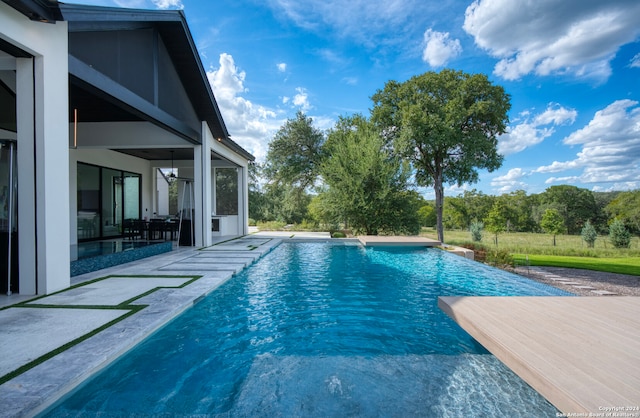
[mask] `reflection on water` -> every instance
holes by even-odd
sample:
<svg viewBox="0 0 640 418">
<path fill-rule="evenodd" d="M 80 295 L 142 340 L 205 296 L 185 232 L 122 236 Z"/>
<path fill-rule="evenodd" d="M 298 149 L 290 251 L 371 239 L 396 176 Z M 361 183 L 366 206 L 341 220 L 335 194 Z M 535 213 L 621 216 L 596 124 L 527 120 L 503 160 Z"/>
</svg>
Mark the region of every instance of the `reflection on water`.
<svg viewBox="0 0 640 418">
<path fill-rule="evenodd" d="M 147 246 L 151 243 L 143 241 L 121 241 L 105 241 L 85 242 L 74 245 L 71 246 L 71 261 L 82 259 L 107 255 L 126 251 Z"/>
</svg>

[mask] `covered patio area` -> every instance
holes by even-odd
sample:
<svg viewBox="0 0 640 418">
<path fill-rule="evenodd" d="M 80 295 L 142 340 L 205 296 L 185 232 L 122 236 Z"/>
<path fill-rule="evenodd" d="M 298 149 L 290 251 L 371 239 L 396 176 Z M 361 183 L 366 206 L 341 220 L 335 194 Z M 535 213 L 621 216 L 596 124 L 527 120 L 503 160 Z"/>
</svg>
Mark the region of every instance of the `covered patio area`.
<svg viewBox="0 0 640 418">
<path fill-rule="evenodd" d="M 27 0 L 0 2 L 0 125 L 1 154 L 0 183 L 5 184 L 12 211 L 0 214 L 0 227 L 11 239 L 11 255 L 7 258 L 11 279 L 3 282 L 0 292 L 42 296 L 70 286 L 70 263 L 77 255 L 72 250 L 83 243 L 124 239 L 177 242 L 184 246 L 208 246 L 216 235 L 245 235 L 248 231 L 247 165 L 255 158 L 230 138 L 182 11 L 122 9 Z"/>
</svg>

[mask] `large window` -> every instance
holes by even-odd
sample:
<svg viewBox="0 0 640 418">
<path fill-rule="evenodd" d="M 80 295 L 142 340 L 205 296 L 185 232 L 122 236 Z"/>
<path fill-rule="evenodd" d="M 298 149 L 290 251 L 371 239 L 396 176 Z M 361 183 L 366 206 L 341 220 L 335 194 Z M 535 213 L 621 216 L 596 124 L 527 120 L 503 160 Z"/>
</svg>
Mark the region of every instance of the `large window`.
<svg viewBox="0 0 640 418">
<path fill-rule="evenodd" d="M 122 227 L 124 218 L 139 219 L 141 211 L 140 206 L 140 184 L 141 178 L 140 174 L 121 171 L 82 163 L 78 163 L 77 186 L 77 192 L 78 240 L 88 240 L 122 236 L 123 232 Z"/>
</svg>

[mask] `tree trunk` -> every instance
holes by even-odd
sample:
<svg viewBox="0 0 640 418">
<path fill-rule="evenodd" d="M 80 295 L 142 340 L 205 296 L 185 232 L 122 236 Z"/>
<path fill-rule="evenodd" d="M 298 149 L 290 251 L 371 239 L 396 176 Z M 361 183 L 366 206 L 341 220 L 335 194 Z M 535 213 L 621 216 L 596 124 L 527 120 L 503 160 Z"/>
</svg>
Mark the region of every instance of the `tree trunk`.
<svg viewBox="0 0 640 418">
<path fill-rule="evenodd" d="M 438 173 L 434 179 L 434 187 L 435 195 L 436 199 L 435 204 L 436 215 L 437 219 L 436 228 L 438 239 L 441 243 L 444 243 L 443 220 L 443 215 L 444 193 L 442 182 L 442 174 Z"/>
</svg>

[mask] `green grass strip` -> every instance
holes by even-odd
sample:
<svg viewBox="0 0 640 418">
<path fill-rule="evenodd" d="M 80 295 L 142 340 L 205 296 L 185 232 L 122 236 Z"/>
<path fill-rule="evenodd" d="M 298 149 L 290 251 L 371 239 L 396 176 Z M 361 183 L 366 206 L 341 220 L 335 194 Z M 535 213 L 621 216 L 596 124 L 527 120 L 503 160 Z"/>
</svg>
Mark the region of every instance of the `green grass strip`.
<svg viewBox="0 0 640 418">
<path fill-rule="evenodd" d="M 548 255 L 528 254 L 529 265 L 536 266 L 563 267 L 623 274 L 640 276 L 640 257 L 612 258 L 579 257 L 575 256 L 560 256 Z M 526 263 L 526 255 L 522 254 L 513 254 L 516 264 L 522 265 Z"/>
<path fill-rule="evenodd" d="M 202 277 L 198 275 L 110 275 L 77 284 L 63 290 L 2 308 L 2 309 L 15 308 L 21 308 L 25 309 L 34 308 L 67 309 L 129 310 L 121 316 L 99 327 L 94 330 L 75 339 L 50 352 L 45 354 L 5 375 L 0 377 L 0 385 L 12 379 L 76 345 L 138 312 L 147 307 L 149 305 L 141 304 L 135 304 L 135 301 L 156 291 L 163 288 L 174 289 L 183 288 Z M 123 302 L 117 305 L 60 305 L 38 304 L 33 302 L 36 300 L 101 281 L 110 278 L 182 278 L 191 279 L 178 286 L 159 286 Z"/>
<path fill-rule="evenodd" d="M 119 309 L 129 309 L 129 311 L 117 318 L 76 339 L 71 341 L 52 351 L 43 355 L 28 363 L 0 377 L 0 385 L 5 383 L 25 372 L 35 367 L 61 353 L 86 340 L 104 330 L 127 318 L 146 307 L 146 305 L 138 305 Z"/>
</svg>

